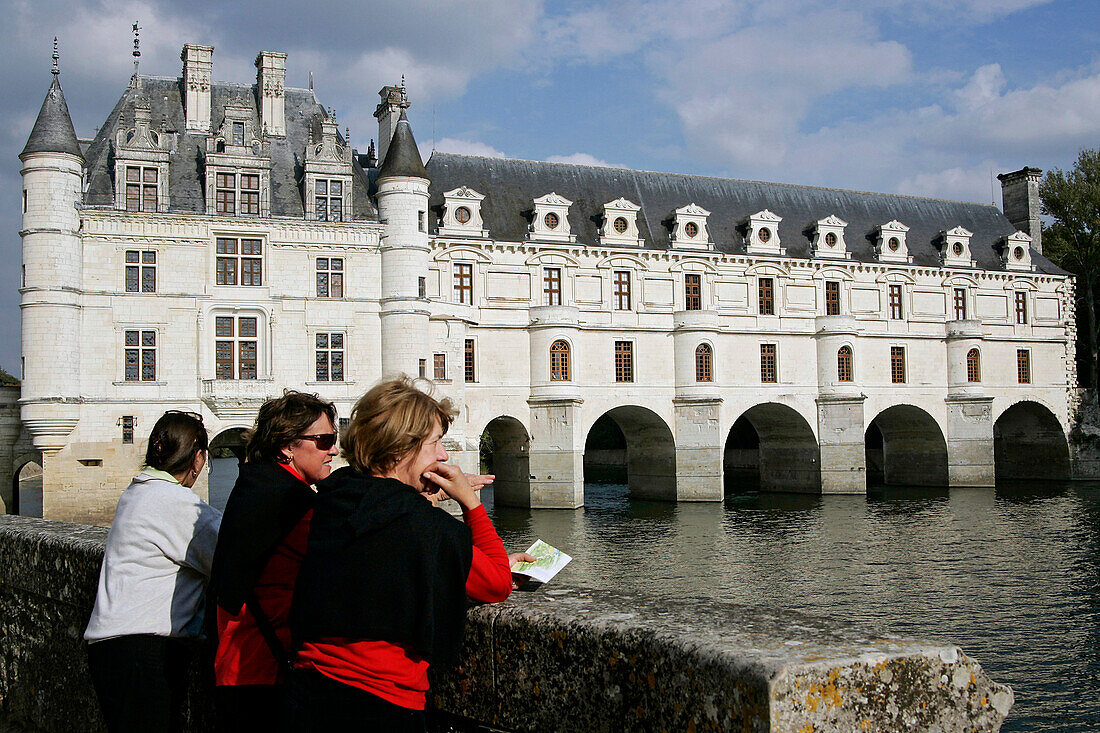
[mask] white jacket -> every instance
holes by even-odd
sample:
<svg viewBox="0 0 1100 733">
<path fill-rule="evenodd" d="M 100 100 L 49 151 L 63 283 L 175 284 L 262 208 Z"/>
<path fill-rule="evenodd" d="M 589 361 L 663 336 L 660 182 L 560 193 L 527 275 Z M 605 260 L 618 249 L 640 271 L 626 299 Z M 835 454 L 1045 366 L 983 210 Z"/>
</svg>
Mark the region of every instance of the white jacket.
<svg viewBox="0 0 1100 733">
<path fill-rule="evenodd" d="M 162 471 L 147 470 L 136 477 L 120 498 L 107 541 L 95 605 L 84 636 L 89 643 L 125 635 L 140 634 L 177 637 L 195 637 L 201 634 L 205 583 L 209 575 L 222 514 Z"/>
</svg>

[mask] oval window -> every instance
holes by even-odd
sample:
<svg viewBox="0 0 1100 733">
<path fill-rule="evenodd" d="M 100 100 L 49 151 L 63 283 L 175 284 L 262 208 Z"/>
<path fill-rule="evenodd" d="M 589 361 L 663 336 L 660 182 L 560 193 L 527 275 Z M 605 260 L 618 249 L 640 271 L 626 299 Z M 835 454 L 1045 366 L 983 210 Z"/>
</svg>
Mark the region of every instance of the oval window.
<svg viewBox="0 0 1100 733">
<path fill-rule="evenodd" d="M 1014 258 L 1017 260 L 1022 260 L 1025 255 L 1024 249 L 1020 246 L 1016 246 L 1013 251 Z"/>
<path fill-rule="evenodd" d="M 890 251 L 895 252 L 899 249 L 900 245 L 899 240 L 895 237 L 891 237 L 888 242 L 888 247 Z"/>
<path fill-rule="evenodd" d="M 760 229 L 758 233 L 758 238 L 761 243 L 767 243 L 771 237 L 771 233 L 769 229 L 765 227 Z"/>
<path fill-rule="evenodd" d="M 693 238 L 697 236 L 699 232 L 699 228 L 697 224 L 693 222 L 688 222 L 685 226 L 685 233 L 689 238 Z"/>
<path fill-rule="evenodd" d="M 825 241 L 826 245 L 830 247 L 834 247 L 837 242 L 837 238 L 835 234 L 830 232 L 825 235 Z"/>
<path fill-rule="evenodd" d="M 554 229 L 558 227 L 560 220 L 556 213 L 551 212 L 544 215 L 544 222 L 545 226 L 549 229 Z"/>
<path fill-rule="evenodd" d="M 956 242 L 953 246 L 953 252 L 956 256 L 960 256 L 963 254 L 964 248 L 961 243 Z"/>
<path fill-rule="evenodd" d="M 463 206 L 464 207 L 458 207 L 455 212 L 455 220 L 461 224 L 465 224 L 469 222 L 471 218 L 471 213 L 469 209 Z"/>
<path fill-rule="evenodd" d="M 622 234 L 626 232 L 628 228 L 628 223 L 626 219 L 622 217 L 619 217 L 614 220 L 613 225 L 614 229 L 617 233 Z"/>
</svg>

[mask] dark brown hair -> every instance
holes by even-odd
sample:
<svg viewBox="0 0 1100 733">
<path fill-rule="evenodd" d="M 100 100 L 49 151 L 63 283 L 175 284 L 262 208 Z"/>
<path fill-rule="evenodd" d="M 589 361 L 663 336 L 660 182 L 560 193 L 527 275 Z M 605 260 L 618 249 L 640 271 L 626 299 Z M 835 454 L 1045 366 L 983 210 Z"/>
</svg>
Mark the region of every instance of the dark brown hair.
<svg viewBox="0 0 1100 733">
<path fill-rule="evenodd" d="M 354 406 L 349 425 L 341 435 L 341 456 L 354 468 L 362 473 L 382 476 L 411 451 L 417 449 L 430 435 L 434 426 L 434 419 L 438 418 L 445 434 L 457 412 L 448 398 L 437 400 L 430 394 L 418 389 L 410 378 L 404 376 L 379 383 L 364 395 Z"/>
<path fill-rule="evenodd" d="M 206 451 L 208 447 L 208 438 L 200 414 L 173 410 L 165 413 L 154 425 L 149 438 L 145 460 L 145 466 L 175 475 L 188 471 L 192 465 L 197 451 Z"/>
<path fill-rule="evenodd" d="M 281 397 L 266 401 L 259 409 L 255 426 L 247 435 L 246 460 L 252 463 L 268 460 L 284 462 L 281 449 L 295 442 L 322 415 L 327 415 L 335 431 L 337 424 L 337 412 L 334 404 L 323 399 L 316 395 L 287 389 Z"/>
</svg>

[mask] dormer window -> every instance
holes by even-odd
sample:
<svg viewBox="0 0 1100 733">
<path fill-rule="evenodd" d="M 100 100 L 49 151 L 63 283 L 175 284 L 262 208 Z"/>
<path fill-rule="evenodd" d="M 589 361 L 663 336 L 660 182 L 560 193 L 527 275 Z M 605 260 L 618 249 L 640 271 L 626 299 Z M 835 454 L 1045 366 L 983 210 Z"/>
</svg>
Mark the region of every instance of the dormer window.
<svg viewBox="0 0 1100 733">
<path fill-rule="evenodd" d="M 781 245 L 781 240 L 778 233 L 778 226 L 783 218 L 766 209 L 749 216 L 747 221 L 746 248 L 748 254 L 784 255 L 786 250 Z"/>
<path fill-rule="evenodd" d="M 911 261 L 906 244 L 906 237 L 909 227 L 895 219 L 878 227 L 875 245 L 875 250 L 879 261 L 884 262 L 907 263 Z"/>
<path fill-rule="evenodd" d="M 940 233 L 938 238 L 941 249 L 941 262 L 945 266 L 973 267 L 975 264 L 971 258 L 970 247 L 970 239 L 973 233 L 960 226 Z"/>
<path fill-rule="evenodd" d="M 444 236 L 460 236 L 484 238 L 488 236 L 488 232 L 484 230 L 480 209 L 484 196 L 465 186 L 444 193 L 444 205 L 438 233 Z"/>
<path fill-rule="evenodd" d="M 119 129 L 114 138 L 115 205 L 117 209 L 132 212 L 153 213 L 167 209 L 168 192 L 167 183 L 169 152 L 166 137 L 158 134 L 151 128 L 151 112 L 147 103 L 142 100 L 137 103 L 134 110 L 134 127 Z"/>
<path fill-rule="evenodd" d="M 133 212 L 156 212 L 158 208 L 158 168 L 149 166 L 126 166 L 126 210 Z"/>
<path fill-rule="evenodd" d="M 232 133 L 233 145 L 240 146 L 244 146 L 245 130 L 245 126 L 243 122 L 232 122 Z"/>
<path fill-rule="evenodd" d="M 997 245 L 1000 255 L 1002 265 L 1006 270 L 1028 272 L 1033 270 L 1031 258 L 1031 237 L 1022 231 L 1018 231 L 1003 238 Z"/>
<path fill-rule="evenodd" d="M 816 222 L 814 226 L 814 237 L 811 247 L 813 256 L 819 258 L 826 258 L 845 259 L 851 256 L 846 250 L 846 245 L 844 239 L 844 230 L 848 223 L 833 214 Z"/>
<path fill-rule="evenodd" d="M 232 215 L 253 216 L 260 215 L 260 176 L 256 174 L 216 173 L 215 200 L 215 213 Z"/>
<path fill-rule="evenodd" d="M 206 185 L 207 213 L 231 216 L 267 216 L 270 212 L 270 176 L 271 162 L 266 150 L 267 144 L 258 137 L 252 107 L 234 101 L 225 107 L 225 118 L 215 134 L 207 139 L 206 158 Z"/>
<path fill-rule="evenodd" d="M 576 236 L 571 234 L 568 218 L 568 211 L 573 202 L 551 191 L 551 193 L 533 200 L 534 209 L 529 238 L 535 240 L 570 242 L 576 242 Z"/>
<path fill-rule="evenodd" d="M 343 221 L 343 181 L 338 179 L 320 179 L 315 180 L 315 205 L 314 209 L 317 221 Z"/>
<path fill-rule="evenodd" d="M 670 237 L 673 247 L 681 249 L 686 248 L 707 250 L 712 249 L 707 222 L 710 212 L 694 203 L 674 210 L 674 219 L 673 230 Z"/>
<path fill-rule="evenodd" d="M 637 247 L 643 244 L 637 225 L 638 215 L 641 207 L 625 198 L 620 198 L 604 204 L 603 217 L 599 233 L 600 243 L 613 246 L 622 246 Z"/>
</svg>

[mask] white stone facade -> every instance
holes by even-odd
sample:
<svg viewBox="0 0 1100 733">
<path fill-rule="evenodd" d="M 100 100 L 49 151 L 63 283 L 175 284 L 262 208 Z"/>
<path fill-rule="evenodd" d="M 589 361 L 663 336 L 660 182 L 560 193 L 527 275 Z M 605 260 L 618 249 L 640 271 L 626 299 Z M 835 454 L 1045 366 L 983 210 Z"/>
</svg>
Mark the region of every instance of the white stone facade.
<svg viewBox="0 0 1100 733">
<path fill-rule="evenodd" d="M 215 213 L 216 183 L 206 179 L 195 211 L 135 211 L 82 198 L 83 163 L 71 154 L 24 154 L 22 423 L 43 457 L 45 516 L 108 521 L 119 492 L 140 463 L 148 430 L 166 408 L 201 411 L 211 436 L 250 426 L 258 404 L 290 387 L 334 400 L 342 416 L 379 377 L 400 372 L 425 376 L 460 404 L 461 413 L 448 437 L 459 463 L 472 471 L 483 434 L 493 437 L 498 502 L 571 509 L 582 504 L 585 441 L 597 420 L 610 415 L 626 437 L 625 464 L 635 495 L 678 500 L 721 500 L 724 468 L 736 465 L 738 451 L 754 452 L 763 488 L 831 493 L 865 492 L 867 471 L 877 467 L 889 482 L 909 483 L 924 466 L 951 485 L 992 486 L 998 419 L 1020 402 L 1029 406 L 1021 423 L 1068 433 L 1074 388 L 1072 280 L 1059 271 L 1034 267 L 1026 236 L 1001 235 L 1006 255 L 996 266 L 978 267 L 971 253 L 971 232 L 954 221 L 938 222 L 937 261 L 914 264 L 914 243 L 905 209 L 857 232 L 842 207 L 804 219 L 806 254 L 793 252 L 796 228 L 778 229 L 791 216 L 779 202 L 733 214 L 736 235 L 717 224 L 718 204 L 688 199 L 649 213 L 628 187 L 591 202 L 598 209 L 592 237 L 573 227 L 575 191 L 545 188 L 515 206 L 481 180 L 441 182 L 415 176 L 381 177 L 368 191 L 377 212 L 353 217 L 352 190 L 362 179 L 326 116 L 322 139 L 296 139 L 283 105 L 283 56 L 266 52 L 256 59 L 264 97 L 258 110 L 210 109 L 209 47 L 188 46 L 181 116 L 189 130 L 228 136 L 238 115 L 249 135 L 244 149 L 210 143 L 209 165 L 247 171 L 260 160 L 262 212 L 257 217 Z M 267 135 L 284 137 L 311 165 L 301 179 L 301 216 L 280 214 L 272 198 Z M 343 182 L 340 221 L 318 221 L 313 203 L 316 175 Z M 378 117 L 391 135 L 405 106 L 403 88 L 386 87 Z M 728 441 L 741 417 L 750 422 L 760 444 L 730 448 Z M 485 212 L 521 221 L 518 234 L 501 236 Z M 669 247 L 651 247 L 660 218 L 667 217 Z M 122 444 L 124 419 L 132 418 L 133 444 Z M 231 257 L 237 284 L 218 284 L 225 274 Z"/>
</svg>

